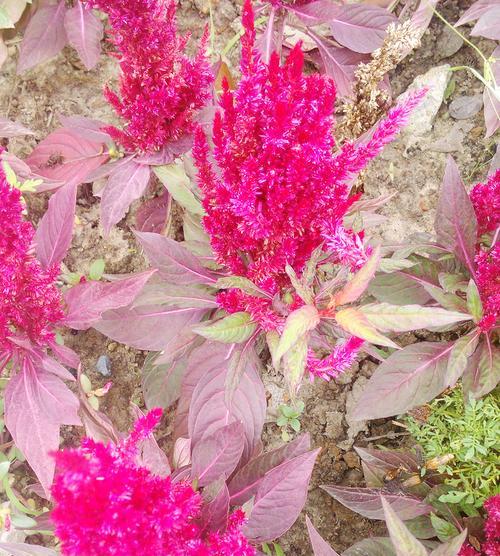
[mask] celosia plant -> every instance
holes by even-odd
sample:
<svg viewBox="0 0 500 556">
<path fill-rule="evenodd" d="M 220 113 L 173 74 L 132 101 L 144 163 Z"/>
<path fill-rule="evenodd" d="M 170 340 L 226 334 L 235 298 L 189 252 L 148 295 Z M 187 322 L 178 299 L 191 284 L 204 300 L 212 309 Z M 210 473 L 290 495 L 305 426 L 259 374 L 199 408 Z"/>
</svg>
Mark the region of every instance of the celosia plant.
<svg viewBox="0 0 500 556">
<path fill-rule="evenodd" d="M 257 553 L 240 531 L 245 516 L 239 509 L 230 516 L 226 527 L 219 532 L 204 532 L 202 525 L 203 496 L 187 481 L 156 475 L 138 462 L 140 444 L 149 436 L 161 417 L 161 410 L 155 410 L 138 420 L 129 436 L 117 445 L 107 445 L 88 439 L 84 440 L 80 448 L 61 451 L 56 455 L 57 473 L 52 490 L 55 506 L 51 514 L 55 525 L 55 532 L 61 541 L 62 556 L 142 555 L 144 551 L 159 556 L 250 556 Z"/>
<path fill-rule="evenodd" d="M 369 291 L 379 302 L 368 307 L 368 318 L 387 314 L 387 326 L 402 331 L 419 315 L 433 307 L 463 313 L 463 320 L 472 320 L 462 330 L 457 340 L 450 342 L 423 342 L 409 346 L 389 356 L 374 374 L 361 398 L 355 415 L 360 418 L 376 418 L 398 414 L 430 401 L 447 387 L 452 386 L 461 378 L 466 397 L 480 397 L 493 390 L 499 382 L 498 369 L 499 355 L 497 334 L 500 309 L 500 251 L 497 241 L 500 228 L 500 170 L 493 173 L 487 182 L 474 187 L 469 198 L 455 163 L 450 159 L 447 166 L 435 222 L 436 240 L 423 241 L 419 240 L 393 248 L 392 259 L 397 271 L 379 275 L 371 283 Z M 430 326 L 438 331 L 447 330 L 446 323 L 437 319 Z M 410 310 L 403 307 L 409 302 L 413 303 Z"/>
<path fill-rule="evenodd" d="M 131 152 L 149 152 L 157 150 L 193 131 L 193 115 L 207 102 L 212 78 L 210 67 L 205 56 L 205 41 L 203 39 L 196 58 L 190 59 L 184 53 L 188 37 L 181 38 L 177 34 L 175 15 L 175 1 L 169 0 L 89 0 L 87 4 L 108 14 L 111 27 L 110 38 L 121 66 L 120 96 L 108 88 L 104 93 L 118 114 L 127 122 L 125 128 L 107 127 L 110 136 Z"/>
<path fill-rule="evenodd" d="M 72 376 L 56 359 L 71 364 L 78 359 L 74 353 L 55 342 L 54 327 L 61 323 L 64 316 L 60 292 L 56 284 L 59 268 L 57 259 L 52 266 L 45 266 L 36 258 L 34 246 L 35 232 L 33 225 L 23 218 L 24 206 L 20 191 L 9 184 L 2 169 L 0 169 L 0 370 L 10 369 L 10 379 L 5 391 L 5 423 L 16 444 L 25 455 L 46 490 L 50 486 L 54 468 L 45 450 L 58 448 L 60 424 L 80 424 L 77 414 L 78 401 L 60 378 L 74 380 Z M 47 349 L 52 349 L 55 360 L 47 354 Z M 33 441 L 32 432 L 38 440 Z"/>
</svg>

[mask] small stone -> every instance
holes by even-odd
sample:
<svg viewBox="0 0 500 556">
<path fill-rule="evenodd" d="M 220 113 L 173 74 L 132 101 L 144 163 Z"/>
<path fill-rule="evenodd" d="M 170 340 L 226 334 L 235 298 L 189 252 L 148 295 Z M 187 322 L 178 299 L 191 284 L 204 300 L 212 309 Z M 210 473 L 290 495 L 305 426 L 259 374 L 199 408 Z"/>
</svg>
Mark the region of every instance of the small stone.
<svg viewBox="0 0 500 556">
<path fill-rule="evenodd" d="M 462 47 L 464 42 L 462 38 L 453 30 L 446 26 L 445 26 L 437 43 L 436 52 L 439 53 L 439 59 L 447 58 L 455 54 Z"/>
<path fill-rule="evenodd" d="M 107 347 L 108 351 L 111 352 L 115 351 L 117 347 L 117 343 L 113 342 L 111 342 Z"/>
<path fill-rule="evenodd" d="M 101 355 L 98 359 L 96 365 L 96 369 L 102 376 L 107 377 L 111 376 L 111 363 L 110 358 L 106 355 Z"/>
<path fill-rule="evenodd" d="M 423 100 L 410 116 L 409 122 L 402 132 L 405 137 L 414 140 L 415 136 L 421 137 L 432 131 L 433 123 L 436 116 L 442 103 L 444 94 L 449 80 L 451 76 L 450 65 L 446 64 L 432 68 L 424 74 L 417 76 L 406 92 L 399 98 L 400 102 L 409 92 L 427 88 L 428 91 Z"/>
<path fill-rule="evenodd" d="M 468 119 L 476 115 L 481 109 L 483 104 L 482 95 L 475 95 L 473 96 L 461 96 L 453 100 L 448 107 L 449 114 L 456 120 L 463 120 Z"/>
<path fill-rule="evenodd" d="M 350 469 L 359 468 L 360 466 L 360 458 L 355 452 L 351 451 L 344 454 L 343 458 L 346 463 Z"/>
<path fill-rule="evenodd" d="M 337 411 L 331 412 L 326 412 L 326 423 L 325 433 L 326 437 L 331 439 L 336 440 L 341 437 L 344 433 L 342 425 L 343 420 L 343 416 L 341 412 Z"/>
<path fill-rule="evenodd" d="M 421 198 L 419 202 L 419 206 L 421 210 L 421 211 L 425 212 L 429 210 L 430 210 L 430 206 L 429 201 L 427 198 Z"/>
</svg>

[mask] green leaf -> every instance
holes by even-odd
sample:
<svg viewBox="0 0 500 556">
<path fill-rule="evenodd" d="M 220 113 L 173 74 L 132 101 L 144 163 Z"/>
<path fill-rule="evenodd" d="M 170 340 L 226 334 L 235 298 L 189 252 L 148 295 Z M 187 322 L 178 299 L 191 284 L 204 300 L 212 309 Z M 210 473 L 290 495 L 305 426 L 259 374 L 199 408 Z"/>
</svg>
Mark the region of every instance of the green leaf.
<svg viewBox="0 0 500 556">
<path fill-rule="evenodd" d="M 467 537 L 467 530 L 465 529 L 457 536 L 445 544 L 440 546 L 431 552 L 430 556 L 458 556 L 462 546 L 465 541 Z"/>
<path fill-rule="evenodd" d="M 92 385 L 90 380 L 87 375 L 82 373 L 80 376 L 80 380 L 81 386 L 84 392 L 88 394 L 92 391 Z"/>
<path fill-rule="evenodd" d="M 312 304 L 314 299 L 312 288 L 304 285 L 297 276 L 294 270 L 290 265 L 286 265 L 285 269 L 295 290 L 297 294 L 306 304 Z"/>
<path fill-rule="evenodd" d="M 483 316 L 483 309 L 479 291 L 475 282 L 471 279 L 469 282 L 467 290 L 467 306 L 469 311 L 472 316 L 475 323 L 479 322 Z"/>
<path fill-rule="evenodd" d="M 452 311 L 467 312 L 468 310 L 466 302 L 458 296 L 452 293 L 447 292 L 440 288 L 431 284 L 422 283 L 423 288 L 445 309 Z"/>
<path fill-rule="evenodd" d="M 479 341 L 479 335 L 476 330 L 473 332 L 457 340 L 451 350 L 446 373 L 446 382 L 449 387 L 453 387 L 457 381 L 465 371 L 471 357 L 477 348 Z"/>
<path fill-rule="evenodd" d="M 167 164 L 169 165 L 158 166 L 154 168 L 154 172 L 172 196 L 174 200 L 191 213 L 202 215 L 204 214 L 204 210 L 201 204 L 196 198 L 190 188 L 190 181 L 184 170 L 182 163 Z"/>
<path fill-rule="evenodd" d="M 275 550 L 275 556 L 285 556 L 285 554 L 283 550 L 279 544 L 273 542 L 273 546 Z"/>
<path fill-rule="evenodd" d="M 374 344 L 399 349 L 398 345 L 388 338 L 379 333 L 376 329 L 368 320 L 364 314 L 358 310 L 353 308 L 347 308 L 337 312 L 335 315 L 335 319 L 340 327 L 351 334 Z"/>
<path fill-rule="evenodd" d="M 290 419 L 294 417 L 295 416 L 295 412 L 293 408 L 284 404 L 279 406 L 279 409 L 284 416 Z"/>
<path fill-rule="evenodd" d="M 288 419 L 286 416 L 282 415 L 278 417 L 276 422 L 279 427 L 283 427 L 288 425 Z"/>
<path fill-rule="evenodd" d="M 270 332 L 266 332 L 266 340 L 269 351 L 271 355 L 272 360 L 274 361 L 276 357 L 276 353 L 277 349 L 280 339 L 279 334 L 275 331 L 268 331 Z"/>
<path fill-rule="evenodd" d="M 10 466 L 10 461 L 4 461 L 0 463 L 0 481 L 3 481 L 3 478 L 8 474 Z"/>
<path fill-rule="evenodd" d="M 101 279 L 105 269 L 105 263 L 104 259 L 98 259 L 94 261 L 93 262 L 89 268 L 89 277 L 92 281 L 93 280 L 97 281 Z"/>
<path fill-rule="evenodd" d="M 301 384 L 305 371 L 307 359 L 308 343 L 306 337 L 302 336 L 286 353 L 283 358 L 284 362 L 284 368 L 283 373 L 292 401 L 295 397 Z M 296 410 L 292 409 L 292 415 L 296 417 Z"/>
<path fill-rule="evenodd" d="M 470 320 L 470 315 L 462 313 L 451 311 L 436 307 L 422 307 L 418 305 L 405 305 L 399 306 L 386 303 L 375 303 L 360 307 L 360 311 L 366 318 L 368 322 L 382 332 L 404 332 L 416 330 L 422 328 L 445 326 L 459 322 Z"/>
<path fill-rule="evenodd" d="M 0 6 L 0 29 L 7 29 L 14 28 L 14 24 L 11 19 L 9 14 L 5 7 Z"/>
<path fill-rule="evenodd" d="M 397 556 L 427 556 L 427 551 L 424 546 L 414 537 L 406 527 L 401 519 L 397 515 L 382 495 L 382 502 L 387 526 L 392 543 L 396 551 Z"/>
<path fill-rule="evenodd" d="M 23 514 L 14 514 L 11 516 L 11 520 L 14 526 L 18 529 L 27 529 L 32 528 L 37 526 L 37 521 L 32 518 Z"/>
<path fill-rule="evenodd" d="M 396 271 L 405 269 L 413 267 L 416 263 L 412 261 L 406 259 L 386 258 L 382 258 L 380 262 L 378 270 L 384 273 L 391 273 Z"/>
<path fill-rule="evenodd" d="M 208 339 L 224 343 L 239 343 L 248 340 L 252 335 L 256 328 L 256 324 L 251 321 L 251 315 L 245 312 L 238 312 L 229 315 L 217 321 L 207 325 L 197 325 L 191 328 L 196 333 Z"/>
<path fill-rule="evenodd" d="M 439 273 L 438 278 L 440 284 L 443 289 L 447 292 L 451 293 L 455 293 L 458 291 L 465 291 L 464 288 L 467 289 L 467 282 L 464 282 L 464 277 L 460 275 L 454 274 L 443 273 Z"/>
<path fill-rule="evenodd" d="M 431 512 L 430 517 L 432 525 L 440 541 L 444 542 L 449 540 L 459 534 L 458 529 L 452 524 L 444 519 L 438 517 L 435 513 Z"/>
<path fill-rule="evenodd" d="M 320 321 L 319 313 L 315 307 L 311 305 L 305 305 L 289 314 L 286 320 L 283 332 L 275 353 L 274 365 L 277 366 L 284 354 L 294 346 L 304 336 L 310 331 L 316 328 Z"/>
<path fill-rule="evenodd" d="M 256 297 L 269 299 L 270 295 L 263 291 L 250 280 L 248 278 L 240 276 L 227 276 L 229 277 L 224 277 L 217 280 L 215 287 L 219 289 L 230 289 L 234 288 L 239 289 L 248 294 Z"/>
<path fill-rule="evenodd" d="M 290 425 L 292 429 L 296 432 L 299 432 L 301 427 L 300 422 L 297 418 L 295 418 L 290 421 Z"/>
<path fill-rule="evenodd" d="M 336 294 L 333 299 L 333 304 L 336 306 L 342 305 L 356 301 L 364 292 L 374 276 L 379 264 L 381 256 L 380 253 L 380 247 L 377 246 L 368 260 L 363 266 L 344 287 L 341 291 Z"/>
</svg>

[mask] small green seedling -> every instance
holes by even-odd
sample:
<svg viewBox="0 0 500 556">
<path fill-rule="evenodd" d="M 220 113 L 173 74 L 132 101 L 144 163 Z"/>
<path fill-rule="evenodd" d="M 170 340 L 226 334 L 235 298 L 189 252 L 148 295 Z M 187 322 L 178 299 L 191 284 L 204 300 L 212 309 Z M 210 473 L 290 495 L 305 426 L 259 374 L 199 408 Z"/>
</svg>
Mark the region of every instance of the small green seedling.
<svg viewBox="0 0 500 556">
<path fill-rule="evenodd" d="M 304 410 L 304 403 L 302 400 L 298 400 L 294 405 L 280 405 L 278 409 L 279 413 L 276 423 L 282 429 L 281 436 L 283 441 L 286 442 L 290 440 L 290 434 L 288 430 L 289 426 L 294 432 L 299 432 L 301 427 L 299 419 Z"/>
<path fill-rule="evenodd" d="M 281 547 L 278 543 L 272 543 L 272 548 L 268 543 L 264 543 L 262 546 L 262 552 L 268 556 L 285 556 L 285 553 Z"/>
<path fill-rule="evenodd" d="M 99 410 L 99 399 L 107 394 L 112 386 L 112 382 L 106 383 L 104 387 L 95 389 L 93 389 L 91 382 L 88 376 L 82 373 L 80 376 L 80 381 L 81 387 L 87 398 L 89 404 L 94 410 Z"/>
</svg>

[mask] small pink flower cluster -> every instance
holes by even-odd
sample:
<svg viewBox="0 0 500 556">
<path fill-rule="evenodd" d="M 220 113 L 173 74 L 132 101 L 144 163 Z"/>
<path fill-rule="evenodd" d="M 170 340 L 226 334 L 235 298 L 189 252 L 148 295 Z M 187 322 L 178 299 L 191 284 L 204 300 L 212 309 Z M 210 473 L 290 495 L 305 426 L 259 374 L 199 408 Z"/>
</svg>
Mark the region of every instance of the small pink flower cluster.
<svg viewBox="0 0 500 556">
<path fill-rule="evenodd" d="M 458 555 L 459 556 L 500 556 L 500 495 L 491 496 L 484 504 L 484 508 L 486 509 L 488 515 L 484 526 L 485 542 L 481 544 L 481 552 L 476 551 L 471 545 L 466 542 L 462 547 Z"/>
<path fill-rule="evenodd" d="M 157 556 L 252 556 L 256 553 L 241 532 L 244 515 L 241 511 L 232 513 L 225 533 L 211 533 L 204 536 L 198 521 L 201 514 L 202 498 L 187 481 L 174 482 L 168 477 L 155 476 L 147 469 L 138 465 L 136 459 L 140 444 L 150 434 L 161 418 L 161 409 L 155 409 L 137 421 L 129 437 L 116 446 L 102 444 L 85 438 L 80 448 L 61 451 L 56 454 L 58 470 L 52 490 L 55 506 L 52 515 L 56 534 L 62 542 L 62 556 L 142 556 L 146 546 L 148 553 Z"/>
<path fill-rule="evenodd" d="M 0 370 L 16 349 L 16 339 L 29 341 L 38 346 L 45 346 L 54 336 L 52 328 L 63 316 L 60 293 L 55 283 L 60 269 L 54 268 L 44 272 L 34 255 L 32 245 L 35 231 L 32 225 L 23 218 L 23 207 L 20 191 L 9 185 L 2 170 L 0 168 Z"/>
<path fill-rule="evenodd" d="M 213 78 L 205 53 L 205 38 L 196 57 L 192 60 L 184 54 L 188 37 L 177 36 L 174 0 L 88 0 L 88 5 L 99 9 L 108 14 L 112 29 L 111 40 L 116 49 L 122 72 L 120 80 L 120 96 L 108 88 L 104 93 L 118 114 L 128 122 L 123 130 L 112 127 L 106 129 L 114 139 L 130 151 L 151 152 L 193 131 L 193 117 L 197 110 L 204 106 L 210 96 L 210 88 Z"/>
<path fill-rule="evenodd" d="M 486 233 L 495 232 L 500 226 L 500 170 L 497 170 L 488 180 L 486 183 L 479 183 L 475 185 L 470 194 L 470 198 L 474 207 L 478 223 L 478 234 L 481 235 Z"/>
<path fill-rule="evenodd" d="M 476 280 L 483 306 L 484 316 L 480 323 L 481 329 L 486 332 L 494 328 L 500 313 L 500 245 L 496 242 L 492 248 L 485 252 L 479 244 L 475 260 L 476 266 Z M 495 235 L 500 232 L 500 170 L 497 170 L 486 183 L 479 183 L 475 185 L 470 194 L 478 222 L 478 233 L 482 235 L 491 233 Z"/>
</svg>

